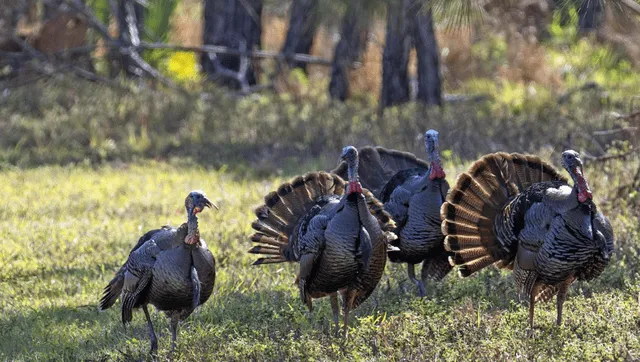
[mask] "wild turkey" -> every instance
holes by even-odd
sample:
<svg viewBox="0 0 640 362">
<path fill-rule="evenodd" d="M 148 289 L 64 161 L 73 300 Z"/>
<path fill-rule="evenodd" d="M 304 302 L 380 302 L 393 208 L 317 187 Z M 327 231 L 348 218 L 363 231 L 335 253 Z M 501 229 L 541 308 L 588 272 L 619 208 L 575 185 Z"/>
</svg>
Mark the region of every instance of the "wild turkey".
<svg viewBox="0 0 640 362">
<path fill-rule="evenodd" d="M 197 214 L 207 207 L 219 208 L 200 191 L 192 191 L 185 200 L 188 221 L 177 228 L 165 226 L 160 229 L 152 230 L 143 235 L 130 253 L 128 259 L 105 288 L 99 307 L 101 311 L 111 307 L 121 294 L 122 303 L 121 314 L 123 326 L 132 320 L 132 309 L 142 307 L 147 320 L 152 353 L 157 350 L 157 340 L 146 304 L 151 304 L 165 313 L 170 320 L 170 328 L 172 335 L 172 350 L 175 349 L 178 323 L 188 317 L 196 307 L 206 302 L 212 293 L 215 280 L 215 261 L 204 240 L 200 238 Z"/>
<path fill-rule="evenodd" d="M 379 200 L 384 203 L 385 210 L 390 213 L 397 226 L 396 232 L 398 239 L 392 243 L 400 249 L 388 253 L 390 262 L 407 262 L 409 278 L 418 286 L 418 292 L 421 297 L 425 296 L 424 279 L 442 280 L 452 268 L 448 261 L 448 257 L 453 254 L 444 250 L 443 242 L 444 238 L 441 232 L 440 208 L 449 189 L 441 164 L 438 147 L 438 131 L 430 130 L 425 133 L 425 145 L 430 165 L 409 153 L 377 147 L 365 147 L 360 150 L 360 174 L 363 187 L 370 189 Z M 423 262 L 421 280 L 415 277 L 414 265 Z M 346 164 L 343 163 L 333 172 L 344 178 L 346 173 Z"/>
<path fill-rule="evenodd" d="M 349 165 L 348 180 L 345 193 L 345 183 L 340 177 L 324 172 L 308 173 L 280 186 L 277 191 L 269 193 L 265 198 L 265 204 L 256 209 L 257 220 L 251 226 L 257 231 L 250 238 L 253 242 L 261 244 L 252 248 L 249 253 L 272 255 L 257 260 L 253 265 L 287 262 L 299 262 L 299 272 L 296 282 L 299 288 L 301 300 L 312 310 L 312 298 L 330 296 L 335 325 L 335 333 L 339 330 L 339 308 L 337 294 L 341 293 L 344 313 L 344 332 L 346 336 L 349 312 L 366 300 L 376 287 L 384 271 L 388 240 L 395 236 L 390 232 L 395 224 L 379 203 L 368 190 L 362 188 L 357 177 L 358 163 L 357 149 L 350 146 L 344 148 L 341 157 Z"/>
<path fill-rule="evenodd" d="M 441 209 L 442 231 L 446 235 L 445 247 L 455 253 L 450 262 L 459 266 L 460 275 L 466 277 L 489 265 L 495 264 L 499 267 L 513 269 L 515 284 L 530 300 L 529 322 L 532 329 L 535 303 L 547 301 L 557 294 L 557 325 L 562 324 L 562 311 L 568 288 L 574 280 L 589 280 L 599 276 L 609 262 L 613 247 L 613 231 L 607 218 L 598 211 L 592 199 L 592 194 L 582 169 L 582 162 L 577 152 L 569 150 L 562 153 L 562 164 L 573 180 L 573 186 L 550 165 L 533 156 L 518 154 L 497 153 L 486 155 L 472 165 L 466 173 L 461 174 Z"/>
</svg>

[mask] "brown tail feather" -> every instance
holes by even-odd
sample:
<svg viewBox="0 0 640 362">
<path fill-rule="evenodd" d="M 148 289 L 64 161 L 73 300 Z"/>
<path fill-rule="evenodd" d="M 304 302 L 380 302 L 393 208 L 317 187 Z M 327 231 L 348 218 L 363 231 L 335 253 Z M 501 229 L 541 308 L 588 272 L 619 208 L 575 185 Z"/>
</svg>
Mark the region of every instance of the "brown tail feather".
<svg viewBox="0 0 640 362">
<path fill-rule="evenodd" d="M 481 239 L 480 235 L 472 235 L 468 236 L 462 235 L 448 235 L 445 239 L 444 246 L 445 244 L 445 249 L 450 250 L 460 250 L 468 248 L 473 248 L 478 247 L 483 245 Z"/>
<path fill-rule="evenodd" d="M 277 257 L 265 257 L 257 259 L 252 265 L 259 265 L 276 263 L 280 263 L 290 261 L 283 257 L 284 256 L 281 256 Z"/>
<path fill-rule="evenodd" d="M 271 255 L 279 255 L 282 253 L 280 249 L 280 248 L 262 245 L 263 246 L 258 245 L 260 246 L 255 246 L 248 251 L 250 253 L 256 254 Z"/>
<path fill-rule="evenodd" d="M 391 178 L 400 171 L 415 168 L 429 168 L 428 163 L 418 158 L 411 153 L 378 147 L 367 146 L 358 150 L 359 158 L 359 175 L 360 181 L 364 187 L 370 190 L 375 195 L 379 196 L 380 192 Z M 331 171 L 344 179 L 347 179 L 347 167 L 344 161 L 338 167 Z"/>
<path fill-rule="evenodd" d="M 558 292 L 561 286 L 557 285 L 548 285 L 546 284 L 541 286 L 541 287 L 536 294 L 534 298 L 535 303 L 536 302 L 546 302 L 553 298 Z"/>
<path fill-rule="evenodd" d="M 287 244 L 287 240 L 275 239 L 259 233 L 254 233 L 250 238 L 251 242 L 261 243 L 278 247 L 286 246 Z"/>
<path fill-rule="evenodd" d="M 494 263 L 494 260 L 490 255 L 486 255 L 480 258 L 467 262 L 461 263 L 459 259 L 453 258 L 454 265 L 458 265 L 459 274 L 463 277 L 467 277 L 480 270 Z"/>
<path fill-rule="evenodd" d="M 459 176 L 441 209 L 442 231 L 445 236 L 445 249 L 456 253 L 449 261 L 454 265 L 458 265 L 462 276 L 468 276 L 485 267 L 492 264 L 508 268 L 512 263 L 513 255 L 507 245 L 502 245 L 495 235 L 493 224 L 496 216 L 510 199 L 538 181 L 565 180 L 552 166 L 542 161 L 539 157 L 519 154 L 509 154 L 501 152 L 487 155 L 472 164 L 467 171 Z"/>
</svg>

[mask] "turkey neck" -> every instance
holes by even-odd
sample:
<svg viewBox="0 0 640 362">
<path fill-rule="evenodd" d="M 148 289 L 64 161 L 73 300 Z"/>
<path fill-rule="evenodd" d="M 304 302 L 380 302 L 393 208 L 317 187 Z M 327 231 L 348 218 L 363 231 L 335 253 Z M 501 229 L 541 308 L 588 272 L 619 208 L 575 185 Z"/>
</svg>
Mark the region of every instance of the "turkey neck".
<svg viewBox="0 0 640 362">
<path fill-rule="evenodd" d="M 578 192 L 578 202 L 584 202 L 592 198 L 592 194 L 590 188 L 586 179 L 583 174 L 582 170 L 582 166 L 578 165 L 567 169 L 571 176 L 574 182 L 574 186 Z"/>
<path fill-rule="evenodd" d="M 429 160 L 430 164 L 429 169 L 429 180 L 441 179 L 445 179 L 446 175 L 442 167 L 438 147 L 437 140 L 429 142 L 427 146 L 427 152 L 429 156 Z"/>
<path fill-rule="evenodd" d="M 348 181 L 349 181 L 347 193 L 350 194 L 356 192 L 362 193 L 362 188 L 359 182 L 358 177 L 358 160 L 357 155 L 356 157 L 352 157 L 346 160 L 347 162 Z"/>
<path fill-rule="evenodd" d="M 199 241 L 199 236 L 198 219 L 197 215 L 193 213 L 193 210 L 188 210 L 188 217 L 187 226 L 188 230 L 186 240 L 190 241 L 193 240 Z M 196 242 L 191 242 L 194 243 Z"/>
</svg>

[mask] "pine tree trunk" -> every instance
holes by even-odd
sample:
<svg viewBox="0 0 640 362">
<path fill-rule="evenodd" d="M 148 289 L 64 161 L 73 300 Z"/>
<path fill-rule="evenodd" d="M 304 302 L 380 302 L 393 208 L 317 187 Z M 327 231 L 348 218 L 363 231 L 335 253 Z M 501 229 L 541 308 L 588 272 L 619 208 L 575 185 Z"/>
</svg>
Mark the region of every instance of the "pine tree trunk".
<svg viewBox="0 0 640 362">
<path fill-rule="evenodd" d="M 140 44 L 141 39 L 144 28 L 144 7 L 138 3 L 132 0 L 118 0 L 118 11 L 117 18 L 119 30 L 119 41 L 126 46 L 136 46 Z M 124 71 L 127 76 L 142 76 L 143 72 L 129 56 L 121 53 L 115 56 L 120 60 L 120 68 Z"/>
<path fill-rule="evenodd" d="M 387 9 L 387 26 L 384 53 L 383 54 L 383 66 L 382 87 L 379 105 L 381 110 L 389 106 L 403 103 L 409 101 L 410 95 L 409 91 L 408 66 L 411 43 L 409 24 L 406 16 L 409 4 L 409 0 L 391 1 Z"/>
<path fill-rule="evenodd" d="M 204 17 L 204 26 L 203 43 L 207 45 L 218 45 L 246 51 L 261 48 L 261 18 L 263 5 L 262 0 L 205 0 Z M 218 80 L 222 84 L 238 89 L 257 84 L 256 69 L 253 62 L 249 59 L 234 55 L 212 54 L 203 54 L 201 61 L 202 69 L 210 78 Z M 242 68 L 243 62 L 246 63 L 246 70 Z"/>
<path fill-rule="evenodd" d="M 601 1 L 597 0 L 584 0 L 578 10 L 579 22 L 579 31 L 583 32 L 587 32 L 595 30 L 599 26 L 602 21 L 604 14 L 604 10 Z"/>
<path fill-rule="evenodd" d="M 313 44 L 313 40 L 317 27 L 317 8 L 318 0 L 294 0 L 291 7 L 289 27 L 284 45 L 282 51 L 285 56 L 290 56 L 296 53 L 309 54 Z M 307 63 L 291 61 L 288 58 L 287 63 L 292 68 L 301 68 L 306 72 Z"/>
<path fill-rule="evenodd" d="M 439 50 L 434 32 L 433 21 L 431 10 L 425 11 L 426 10 L 413 7 L 409 13 L 412 20 L 412 33 L 416 49 L 417 59 L 418 87 L 418 91 L 417 100 L 427 105 L 442 105 L 442 85 L 440 73 L 439 58 Z"/>
<path fill-rule="evenodd" d="M 329 93 L 332 98 L 343 101 L 347 99 L 349 95 L 349 70 L 352 64 L 359 59 L 366 46 L 367 27 L 368 19 L 364 12 L 362 0 L 352 0 L 348 5 L 347 11 L 344 17 L 342 26 L 341 37 L 335 48 L 332 64 L 331 79 L 329 87 Z"/>
<path fill-rule="evenodd" d="M 61 0 L 51 0 L 43 3 L 43 13 L 44 19 L 45 21 L 50 19 L 54 17 L 58 12 L 58 8 L 59 8 L 63 1 Z"/>
</svg>

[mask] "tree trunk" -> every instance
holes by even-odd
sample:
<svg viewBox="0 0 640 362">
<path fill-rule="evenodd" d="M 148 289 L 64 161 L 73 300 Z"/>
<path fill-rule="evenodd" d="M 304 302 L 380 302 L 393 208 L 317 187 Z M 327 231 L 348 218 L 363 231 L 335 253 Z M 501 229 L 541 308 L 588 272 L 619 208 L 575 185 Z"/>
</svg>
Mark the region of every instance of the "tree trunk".
<svg viewBox="0 0 640 362">
<path fill-rule="evenodd" d="M 60 5 L 61 5 L 63 1 L 61 0 L 49 0 L 51 1 L 44 2 L 43 8 L 44 16 L 44 21 L 48 20 L 52 18 L 58 13 Z"/>
<path fill-rule="evenodd" d="M 126 46 L 136 46 L 140 44 L 142 34 L 144 27 L 144 7 L 133 0 L 118 0 L 117 18 L 119 31 L 119 41 Z M 120 60 L 120 68 L 124 71 L 127 76 L 142 76 L 143 72 L 128 55 L 121 53 L 115 56 Z"/>
<path fill-rule="evenodd" d="M 286 57 L 296 53 L 309 54 L 313 44 L 313 40 L 317 27 L 317 8 L 318 0 L 294 0 L 291 7 L 289 27 L 284 45 L 282 51 Z M 301 68 L 306 72 L 306 68 L 307 64 L 303 62 L 297 62 L 287 59 L 287 64 L 292 68 Z"/>
<path fill-rule="evenodd" d="M 204 24 L 203 44 L 208 45 L 216 45 L 225 46 L 243 51 L 248 51 L 261 48 L 261 17 L 263 4 L 261 0 L 205 0 L 204 17 Z M 211 78 L 217 80 L 221 83 L 236 89 L 242 89 L 257 83 L 257 70 L 250 58 L 232 55 L 203 54 L 201 60 L 202 70 Z"/>
<path fill-rule="evenodd" d="M 595 30 L 601 23 L 604 15 L 604 10 L 601 1 L 595 0 L 584 0 L 578 10 L 579 22 L 579 31 L 583 32 L 587 32 Z"/>
<path fill-rule="evenodd" d="M 379 105 L 381 110 L 389 106 L 403 103 L 409 101 L 410 97 L 408 75 L 408 66 L 411 43 L 409 31 L 409 25 L 406 18 L 409 3 L 409 0 L 390 1 L 387 11 L 387 26 L 385 44 L 383 55 L 383 66 L 382 87 Z"/>
<path fill-rule="evenodd" d="M 331 97 L 343 101 L 347 99 L 349 95 L 349 69 L 354 62 L 357 61 L 366 47 L 366 43 L 368 16 L 365 14 L 362 0 L 351 0 L 348 5 L 347 11 L 344 17 L 342 28 L 341 37 L 335 48 L 331 74 L 331 79 L 329 87 L 329 92 Z"/>
<path fill-rule="evenodd" d="M 440 75 L 439 56 L 439 50 L 434 31 L 432 14 L 430 8 L 427 12 L 414 6 L 409 13 L 413 21 L 411 28 L 416 49 L 417 59 L 418 87 L 418 92 L 417 99 L 421 102 L 427 105 L 442 105 L 442 84 Z"/>
</svg>

